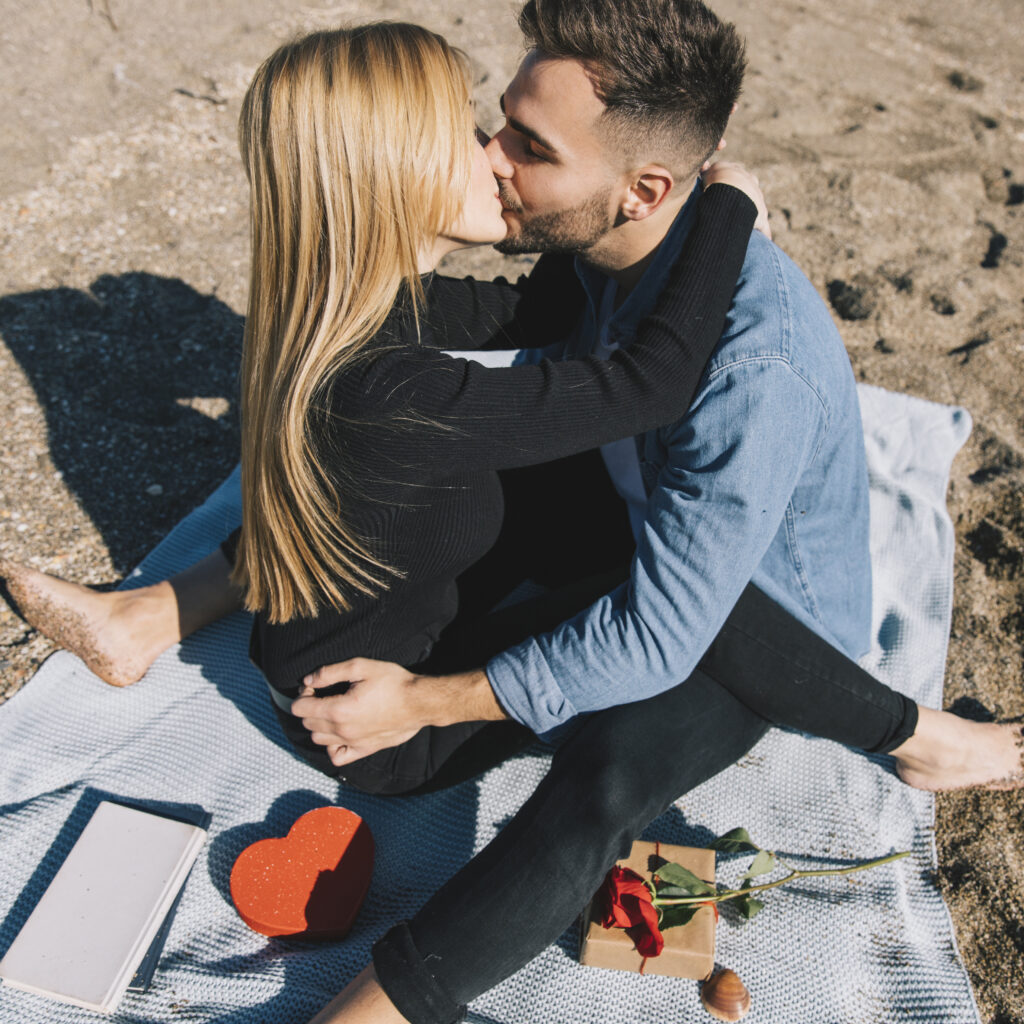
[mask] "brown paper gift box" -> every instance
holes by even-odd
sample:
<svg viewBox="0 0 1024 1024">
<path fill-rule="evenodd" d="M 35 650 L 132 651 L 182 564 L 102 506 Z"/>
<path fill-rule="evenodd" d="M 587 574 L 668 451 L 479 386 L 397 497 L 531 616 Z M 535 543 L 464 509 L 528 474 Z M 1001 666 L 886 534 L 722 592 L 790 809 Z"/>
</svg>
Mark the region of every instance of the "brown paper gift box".
<svg viewBox="0 0 1024 1024">
<path fill-rule="evenodd" d="M 631 971 L 685 978 L 704 979 L 711 973 L 714 963 L 716 917 L 712 906 L 702 906 L 687 925 L 665 929 L 663 933 L 665 944 L 660 956 L 644 959 L 625 930 L 618 928 L 604 928 L 601 923 L 602 912 L 595 898 L 581 917 L 580 961 L 585 965 Z M 703 880 L 713 884 L 715 875 L 715 850 L 635 841 L 628 859 L 617 861 L 619 866 L 631 869 L 649 880 L 658 866 L 666 862 L 675 862 L 687 868 Z"/>
</svg>

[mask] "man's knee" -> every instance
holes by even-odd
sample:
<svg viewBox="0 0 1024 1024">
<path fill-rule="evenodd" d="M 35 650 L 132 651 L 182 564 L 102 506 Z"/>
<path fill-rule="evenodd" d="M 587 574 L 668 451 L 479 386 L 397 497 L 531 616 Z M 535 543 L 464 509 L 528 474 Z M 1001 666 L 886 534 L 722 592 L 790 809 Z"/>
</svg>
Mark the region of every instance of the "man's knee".
<svg viewBox="0 0 1024 1024">
<path fill-rule="evenodd" d="M 615 835 L 621 834 L 633 838 L 680 794 L 666 778 L 671 772 L 644 757 L 643 752 L 626 750 L 613 742 L 588 743 L 571 744 L 557 752 L 551 769 L 559 778 L 559 784 L 565 786 L 570 804 L 579 820 L 589 829 L 598 834 Z"/>
<path fill-rule="evenodd" d="M 653 698 L 600 712 L 588 719 L 556 755 L 555 764 L 562 776 L 572 781 L 573 796 L 594 820 L 614 829 L 621 824 L 637 833 L 683 794 L 736 761 L 764 734 L 769 724 L 708 677 L 697 671 L 686 683 Z"/>
</svg>

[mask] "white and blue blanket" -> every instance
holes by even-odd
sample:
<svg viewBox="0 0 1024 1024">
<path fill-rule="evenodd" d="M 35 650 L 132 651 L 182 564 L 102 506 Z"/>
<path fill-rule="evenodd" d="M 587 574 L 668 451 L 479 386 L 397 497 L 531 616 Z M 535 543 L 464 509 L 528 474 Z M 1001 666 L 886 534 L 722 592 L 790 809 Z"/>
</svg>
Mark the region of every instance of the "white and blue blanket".
<svg viewBox="0 0 1024 1024">
<path fill-rule="evenodd" d="M 0 956 L 5 951 L 58 868 L 98 800 L 107 794 L 169 810 L 205 810 L 213 816 L 209 840 L 187 884 L 150 991 L 126 996 L 111 1018 L 10 989 L 0 989 L 0 1024 L 52 1024 L 110 1018 L 115 1024 L 197 1021 L 274 1024 L 304 1023 L 368 961 L 370 946 L 393 922 L 406 917 L 495 834 L 541 778 L 548 757 L 540 746 L 477 780 L 431 796 L 384 799 L 349 792 L 292 756 L 279 732 L 264 686 L 246 659 L 248 619 L 240 614 L 203 631 L 161 657 L 142 682 L 124 691 L 105 686 L 67 653 L 57 653 L 0 712 Z M 901 785 L 885 758 L 870 758 L 825 741 L 773 730 L 741 762 L 687 795 L 647 830 L 647 838 L 700 845 L 710 836 L 743 824 L 762 845 L 823 865 L 910 849 L 914 855 L 898 864 L 838 880 L 811 882 L 769 893 L 765 910 L 749 924 L 723 912 L 716 959 L 739 972 L 753 995 L 749 1024 L 866 1024 L 872 1022 L 975 1024 L 979 1018 L 946 909 L 934 882 L 933 798 Z M 924 704 L 940 705 L 951 609 L 953 531 L 944 505 L 949 466 L 971 429 L 966 412 L 863 386 L 860 391 L 871 477 L 874 644 L 866 666 Z M 378 848 L 373 885 L 355 928 L 346 940 L 317 947 L 263 937 L 249 930 L 232 909 L 227 881 L 235 856 L 256 838 L 283 834 L 301 812 L 337 801 L 366 817 Z M 507 1024 L 649 1024 L 706 1020 L 693 982 L 580 967 L 572 930 L 516 975 L 472 1003 L 470 1021 Z M 133 585 L 165 578 L 211 551 L 239 519 L 237 479 L 233 477 L 169 535 L 134 574 Z M 725 860 L 719 870 L 724 879 L 740 865 Z"/>
</svg>

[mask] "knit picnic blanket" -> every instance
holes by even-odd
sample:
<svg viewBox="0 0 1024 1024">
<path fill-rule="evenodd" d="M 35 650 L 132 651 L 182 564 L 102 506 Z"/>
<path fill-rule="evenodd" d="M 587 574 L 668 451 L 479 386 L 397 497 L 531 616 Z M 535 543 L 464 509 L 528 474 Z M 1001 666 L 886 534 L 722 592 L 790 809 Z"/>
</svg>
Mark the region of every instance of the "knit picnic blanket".
<svg viewBox="0 0 1024 1024">
<path fill-rule="evenodd" d="M 188 880 L 152 984 L 145 994 L 128 993 L 110 1019 L 120 1024 L 196 1021 L 278 1024 L 304 1023 L 368 962 L 372 943 L 395 922 L 409 916 L 510 818 L 546 770 L 550 755 L 540 744 L 480 778 L 435 794 L 405 798 L 363 796 L 316 772 L 291 754 L 275 722 L 265 685 L 247 660 L 248 618 L 240 613 L 202 631 L 160 658 L 142 682 L 123 691 L 104 685 L 68 653 L 56 653 L 0 712 L 0 956 L 8 948 L 101 798 L 111 797 L 171 813 L 208 812 L 212 822 L 207 842 Z M 766 908 L 749 923 L 726 911 L 718 924 L 717 961 L 737 971 L 752 993 L 751 1024 L 853 1024 L 900 1021 L 956 1024 L 980 1020 L 946 909 L 934 883 L 933 799 L 899 783 L 885 757 L 870 757 L 826 741 L 775 729 L 736 765 L 686 795 L 644 832 L 647 839 L 698 846 L 736 826 L 745 826 L 758 843 L 806 866 L 821 867 L 910 849 L 911 858 L 848 878 L 813 880 L 766 894 Z M 949 467 L 971 428 L 967 412 L 864 386 L 860 390 L 870 473 L 874 597 L 873 648 L 864 665 L 925 705 L 940 706 L 951 609 L 953 530 L 944 504 Z M 228 879 L 236 855 L 257 838 L 285 834 L 295 818 L 315 806 L 339 803 L 364 816 L 376 839 L 374 880 L 354 929 L 345 940 L 316 946 L 260 936 L 241 922 L 230 901 Z M 469 1019 L 480 1024 L 651 1024 L 706 1020 L 696 982 L 583 967 L 577 961 L 577 931 L 573 928 L 510 979 L 472 1002 Z M 135 586 L 164 578 L 210 552 L 239 520 L 237 473 L 157 546 L 128 582 Z M 53 1024 L 104 1019 L 97 1013 L 0 987 L 0 1024 Z M 719 879 L 738 878 L 748 860 L 719 856 Z"/>
</svg>

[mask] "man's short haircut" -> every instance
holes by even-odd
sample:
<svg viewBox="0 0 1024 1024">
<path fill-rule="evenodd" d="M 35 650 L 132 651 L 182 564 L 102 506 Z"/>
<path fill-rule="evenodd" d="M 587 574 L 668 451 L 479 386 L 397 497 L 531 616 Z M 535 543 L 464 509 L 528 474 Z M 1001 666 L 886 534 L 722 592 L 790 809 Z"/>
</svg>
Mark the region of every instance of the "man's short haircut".
<svg viewBox="0 0 1024 1024">
<path fill-rule="evenodd" d="M 722 21 L 700 0 L 529 0 L 520 13 L 519 24 L 528 45 L 550 56 L 579 60 L 591 75 L 596 92 L 607 108 L 602 118 L 613 143 L 634 157 L 684 160 L 688 172 L 695 169 L 716 150 L 740 91 L 746 64 L 744 42 L 732 24 Z"/>
</svg>

